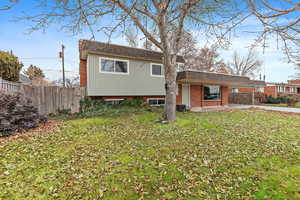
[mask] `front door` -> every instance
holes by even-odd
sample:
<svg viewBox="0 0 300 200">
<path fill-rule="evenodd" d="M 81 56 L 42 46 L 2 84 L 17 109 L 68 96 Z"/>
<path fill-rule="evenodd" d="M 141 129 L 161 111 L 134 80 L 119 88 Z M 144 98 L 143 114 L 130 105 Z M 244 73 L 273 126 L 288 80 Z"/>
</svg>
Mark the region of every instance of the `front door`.
<svg viewBox="0 0 300 200">
<path fill-rule="evenodd" d="M 190 86 L 188 85 L 182 85 L 182 104 L 184 104 L 188 107 L 190 107 Z"/>
</svg>

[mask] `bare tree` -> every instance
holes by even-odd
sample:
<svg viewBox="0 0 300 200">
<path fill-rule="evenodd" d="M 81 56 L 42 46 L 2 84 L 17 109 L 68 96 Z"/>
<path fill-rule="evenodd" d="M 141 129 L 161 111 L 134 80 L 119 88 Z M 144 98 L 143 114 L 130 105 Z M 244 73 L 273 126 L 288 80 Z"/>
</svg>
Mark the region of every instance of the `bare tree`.
<svg viewBox="0 0 300 200">
<path fill-rule="evenodd" d="M 296 67 L 295 68 L 296 72 L 294 76 L 293 77 L 293 78 L 298 79 L 300 79 L 300 60 L 299 63 L 296 63 Z"/>
<path fill-rule="evenodd" d="M 7 10 L 9 10 L 11 8 L 19 2 L 19 0 L 4 0 L 2 1 L 4 2 L 0 3 L 0 11 Z"/>
<path fill-rule="evenodd" d="M 79 87 L 80 85 L 79 80 L 79 76 L 74 76 L 76 77 L 66 78 L 65 82 L 65 86 L 66 88 Z M 63 80 L 61 79 L 58 80 L 53 82 L 54 84 L 59 86 L 63 86 Z"/>
<path fill-rule="evenodd" d="M 195 48 L 195 52 L 192 53 L 186 60 L 185 70 L 192 70 L 208 72 L 215 72 L 226 73 L 226 67 L 227 69 L 225 62 L 221 59 L 219 54 L 218 54 L 216 46 L 210 46 L 212 47 Z"/>
<path fill-rule="evenodd" d="M 194 27 L 204 31 L 203 37 L 208 36 L 216 36 L 219 42 L 226 37 L 224 36 L 228 33 L 240 23 L 248 17 L 244 7 L 240 6 L 240 1 L 234 0 L 221 0 L 217 1 L 203 0 L 182 0 L 178 1 L 164 0 L 136 0 L 132 1 L 122 0 L 56 0 L 54 4 L 41 3 L 42 12 L 36 15 L 23 17 L 23 19 L 30 20 L 34 23 L 32 30 L 43 29 L 47 28 L 52 23 L 60 23 L 62 27 L 67 29 L 76 34 L 86 27 L 90 30 L 93 39 L 96 31 L 103 31 L 110 38 L 115 33 L 125 29 L 133 23 L 149 41 L 150 41 L 163 53 L 163 63 L 165 68 L 166 96 L 166 100 L 165 111 L 163 117 L 170 122 L 176 119 L 175 103 L 176 105 L 176 60 L 180 50 L 180 43 L 184 31 Z M 105 26 L 101 22 L 104 16 L 111 18 L 111 25 Z M 175 36 L 171 39 L 172 32 Z M 157 33 L 157 37 L 151 33 Z"/>
<path fill-rule="evenodd" d="M 269 0 L 248 0 L 248 5 L 252 12 L 263 26 L 263 30 L 259 32 L 259 36 L 256 41 L 258 43 L 262 43 L 264 48 L 268 46 L 267 41 L 268 37 L 272 36 L 276 36 L 277 40 L 277 45 L 282 46 L 282 50 L 285 52 L 289 59 L 289 61 L 295 61 L 300 59 L 300 16 L 300 2 L 297 0 L 283 0 L 279 1 Z"/>
<path fill-rule="evenodd" d="M 261 60 L 260 61 L 257 54 L 253 49 L 249 49 L 246 56 L 242 56 L 236 51 L 234 52 L 232 61 L 229 63 L 228 68 L 229 73 L 233 74 L 234 75 L 247 76 L 253 78 L 255 78 L 261 69 L 261 67 L 263 63 Z"/>
<path fill-rule="evenodd" d="M 125 34 L 125 38 L 129 46 L 137 48 L 135 47 L 138 47 L 139 43 L 138 39 L 138 35 L 136 31 L 132 28 L 129 28 L 125 31 L 124 36 Z"/>
</svg>

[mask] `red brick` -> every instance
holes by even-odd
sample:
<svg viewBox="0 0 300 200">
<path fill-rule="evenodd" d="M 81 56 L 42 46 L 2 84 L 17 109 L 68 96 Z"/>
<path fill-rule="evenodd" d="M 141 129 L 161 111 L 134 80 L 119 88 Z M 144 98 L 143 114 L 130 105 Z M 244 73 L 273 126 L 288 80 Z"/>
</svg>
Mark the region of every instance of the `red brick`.
<svg viewBox="0 0 300 200">
<path fill-rule="evenodd" d="M 202 93 L 202 86 L 198 85 L 191 85 L 190 87 L 190 91 L 191 107 L 201 107 Z"/>
<path fill-rule="evenodd" d="M 81 69 L 79 69 L 80 75 L 80 87 L 87 87 L 87 61 L 85 60 L 80 59 L 80 64 L 79 68 Z"/>
<path fill-rule="evenodd" d="M 269 96 L 277 97 L 277 86 L 266 86 L 264 89 L 264 94 L 268 95 Z"/>
<path fill-rule="evenodd" d="M 182 104 L 182 85 L 180 84 L 178 84 L 178 93 L 176 97 L 176 104 Z"/>
<path fill-rule="evenodd" d="M 288 80 L 288 84 L 300 84 L 300 80 Z"/>
</svg>

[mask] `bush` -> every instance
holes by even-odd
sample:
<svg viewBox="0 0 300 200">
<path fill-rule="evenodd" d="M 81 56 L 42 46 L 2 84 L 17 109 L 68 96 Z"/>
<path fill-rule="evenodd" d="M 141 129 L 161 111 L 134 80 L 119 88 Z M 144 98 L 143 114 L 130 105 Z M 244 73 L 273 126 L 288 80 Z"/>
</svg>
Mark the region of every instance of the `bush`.
<svg viewBox="0 0 300 200">
<path fill-rule="evenodd" d="M 136 113 L 145 112 L 143 111 L 157 112 L 161 112 L 161 108 L 153 107 L 149 106 L 148 104 L 144 104 L 144 102 L 142 98 L 138 97 L 135 98 L 122 101 L 120 104 L 108 104 L 103 100 L 105 99 L 92 99 L 88 98 L 82 99 L 80 103 L 81 107 L 80 108 L 81 112 L 78 114 L 67 114 L 61 113 L 58 115 L 54 116 L 54 118 L 67 120 L 68 119 L 74 119 L 91 117 L 104 116 L 113 116 L 123 114 Z"/>
<path fill-rule="evenodd" d="M 8 136 L 15 132 L 19 132 L 33 128 L 38 126 L 40 122 L 45 122 L 46 118 L 38 113 L 38 110 L 32 104 L 31 99 L 25 98 L 20 94 L 7 94 L 0 91 L 0 136 Z"/>
<path fill-rule="evenodd" d="M 277 97 L 269 96 L 268 96 L 265 101 L 264 103 L 269 104 L 282 104 L 280 103 L 286 104 L 288 101 L 288 97 L 284 96 L 280 96 L 276 98 Z"/>
<path fill-rule="evenodd" d="M 121 105 L 129 106 L 140 107 L 144 105 L 144 101 L 143 98 L 139 97 L 135 97 L 132 99 L 125 99 L 125 100 L 121 102 Z"/>
<path fill-rule="evenodd" d="M 295 106 L 298 102 L 298 98 L 295 96 L 291 96 L 287 97 L 287 102 L 288 106 Z"/>
</svg>

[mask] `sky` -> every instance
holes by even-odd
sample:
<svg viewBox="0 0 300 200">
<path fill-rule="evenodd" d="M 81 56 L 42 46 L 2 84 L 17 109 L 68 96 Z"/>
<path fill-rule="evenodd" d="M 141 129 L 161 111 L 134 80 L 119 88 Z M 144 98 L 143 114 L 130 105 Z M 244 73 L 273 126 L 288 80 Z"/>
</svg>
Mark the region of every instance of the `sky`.
<svg viewBox="0 0 300 200">
<path fill-rule="evenodd" d="M 44 31 L 40 30 L 33 32 L 29 32 L 30 23 L 26 21 L 22 21 L 14 20 L 25 10 L 31 6 L 32 0 L 23 0 L 9 11 L 0 11 L 0 50 L 11 51 L 18 57 L 24 65 L 24 70 L 31 64 L 35 65 L 43 69 L 46 75 L 46 79 L 51 81 L 60 79 L 62 77 L 61 66 L 61 61 L 59 57 L 59 52 L 63 43 L 65 46 L 65 62 L 66 76 L 70 78 L 78 76 L 79 72 L 78 39 L 90 39 L 91 37 L 88 31 L 75 35 L 60 29 L 59 25 L 51 25 Z M 288 63 L 286 57 L 277 47 L 275 40 L 270 39 L 268 48 L 257 47 L 256 50 L 260 58 L 263 62 L 262 75 L 266 75 L 267 82 L 285 82 L 295 74 L 294 65 Z M 244 31 L 257 28 L 257 24 L 252 19 L 248 19 L 237 31 L 236 35 L 230 39 L 231 43 L 229 48 L 225 50 L 219 50 L 220 56 L 227 62 L 231 60 L 234 50 L 244 56 L 247 52 L 247 47 L 253 42 L 254 36 Z M 119 34 L 111 38 L 111 42 L 116 44 L 127 45 L 125 38 Z M 198 42 L 198 47 L 205 46 L 204 38 L 197 30 L 193 30 L 194 35 Z M 96 34 L 96 40 L 100 41 L 107 42 L 108 38 L 104 34 L 100 32 Z"/>
</svg>

